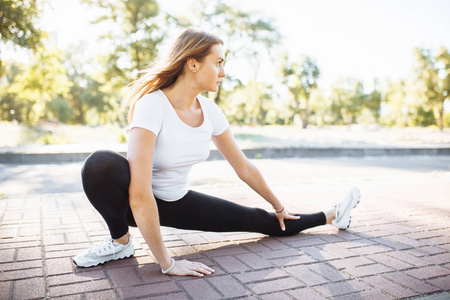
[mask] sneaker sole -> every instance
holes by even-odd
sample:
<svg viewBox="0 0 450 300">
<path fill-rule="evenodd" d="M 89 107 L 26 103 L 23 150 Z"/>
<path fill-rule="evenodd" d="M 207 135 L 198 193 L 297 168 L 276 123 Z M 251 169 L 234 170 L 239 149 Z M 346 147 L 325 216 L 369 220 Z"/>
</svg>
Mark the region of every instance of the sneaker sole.
<svg viewBox="0 0 450 300">
<path fill-rule="evenodd" d="M 101 261 L 95 264 L 85 265 L 78 265 L 74 259 L 72 260 L 74 264 L 78 267 L 86 268 L 91 267 L 92 267 L 104 264 L 111 261 L 121 260 L 130 258 L 134 256 L 134 253 L 128 256 L 121 257 L 112 259 Z"/>
<path fill-rule="evenodd" d="M 352 208 L 352 209 L 356 207 L 359 203 L 361 198 L 361 194 L 359 188 L 358 191 L 358 200 Z M 341 228 L 339 227 L 340 230 L 344 230 L 348 229 L 351 223 L 351 215 L 349 218 L 349 221 L 345 228 Z"/>
</svg>

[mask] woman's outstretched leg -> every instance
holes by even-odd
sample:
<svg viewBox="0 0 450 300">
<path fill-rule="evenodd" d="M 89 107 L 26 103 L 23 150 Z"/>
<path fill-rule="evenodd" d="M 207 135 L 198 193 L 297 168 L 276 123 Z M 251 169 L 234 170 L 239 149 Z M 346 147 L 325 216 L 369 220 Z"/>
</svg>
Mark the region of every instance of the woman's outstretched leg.
<svg viewBox="0 0 450 300">
<path fill-rule="evenodd" d="M 157 199 L 161 225 L 185 229 L 222 232 L 231 231 L 243 231 L 256 232 L 274 236 L 286 236 L 296 234 L 306 229 L 326 224 L 327 220 L 325 214 L 322 212 L 311 214 L 300 214 L 300 219 L 296 220 L 285 220 L 286 230 L 282 232 L 279 222 L 274 213 L 270 213 L 260 208 L 253 208 L 247 207 L 225 200 L 193 191 L 189 191 L 187 195 L 175 202 L 167 202 Z"/>
</svg>

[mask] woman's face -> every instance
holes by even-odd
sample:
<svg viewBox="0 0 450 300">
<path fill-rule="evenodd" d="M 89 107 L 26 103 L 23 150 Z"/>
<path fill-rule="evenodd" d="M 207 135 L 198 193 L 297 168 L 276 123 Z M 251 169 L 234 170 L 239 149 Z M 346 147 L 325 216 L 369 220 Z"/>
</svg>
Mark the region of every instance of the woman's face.
<svg viewBox="0 0 450 300">
<path fill-rule="evenodd" d="M 225 73 L 223 65 L 224 61 L 224 50 L 222 44 L 216 44 L 211 47 L 211 52 L 202 62 L 198 64 L 197 70 L 195 78 L 203 91 L 217 92 L 221 79 L 225 77 Z"/>
</svg>

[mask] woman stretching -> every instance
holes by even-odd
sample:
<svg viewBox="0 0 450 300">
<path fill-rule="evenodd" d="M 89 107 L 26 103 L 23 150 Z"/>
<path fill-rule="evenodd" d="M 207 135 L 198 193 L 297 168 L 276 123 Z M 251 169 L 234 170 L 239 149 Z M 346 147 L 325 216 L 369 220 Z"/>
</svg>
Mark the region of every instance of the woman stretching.
<svg viewBox="0 0 450 300">
<path fill-rule="evenodd" d="M 132 256 L 135 252 L 127 227 L 137 226 L 160 266 L 163 274 L 205 276 L 215 271 L 204 264 L 185 260 L 175 260 L 169 256 L 161 235 L 160 226 L 168 226 L 183 229 L 223 232 L 228 231 L 243 231 L 256 232 L 273 236 L 290 236 L 309 228 L 330 223 L 341 229 L 349 228 L 351 211 L 359 201 L 359 190 L 354 188 L 339 202 L 326 211 L 310 214 L 296 214 L 288 211 L 270 189 L 257 168 L 245 156 L 238 146 L 229 128 L 229 123 L 220 109 L 214 102 L 200 95 L 202 91 L 217 92 L 221 79 L 225 77 L 223 41 L 214 35 L 193 29 L 186 29 L 176 40 L 164 61 L 131 84 L 127 98 L 129 105 L 129 138 L 127 159 L 115 152 L 105 151 L 94 152 L 86 159 L 82 171 L 82 180 L 84 191 L 92 204 L 105 220 L 112 236 L 73 258 L 74 263 L 82 268 Z M 188 174 L 192 166 L 208 158 L 211 140 L 243 181 L 274 207 L 274 214 L 261 209 L 247 207 L 215 197 L 188 190 Z"/>
</svg>

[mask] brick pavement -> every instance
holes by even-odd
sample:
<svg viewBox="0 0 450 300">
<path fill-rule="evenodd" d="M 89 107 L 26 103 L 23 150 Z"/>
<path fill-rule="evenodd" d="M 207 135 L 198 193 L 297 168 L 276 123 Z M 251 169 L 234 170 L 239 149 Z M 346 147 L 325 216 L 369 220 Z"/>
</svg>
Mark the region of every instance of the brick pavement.
<svg viewBox="0 0 450 300">
<path fill-rule="evenodd" d="M 341 232 L 330 226 L 322 226 L 292 237 L 274 238 L 252 233 L 223 233 L 201 232 L 163 228 L 163 235 L 170 252 L 175 257 L 193 259 L 207 264 L 217 270 L 214 275 L 203 278 L 163 276 L 137 229 L 131 230 L 137 252 L 133 258 L 86 269 L 76 268 L 71 261 L 72 256 L 96 242 L 104 239 L 108 232 L 100 217 L 81 193 L 15 196 L 0 200 L 0 299 L 127 299 L 134 298 L 157 299 L 391 299 L 411 298 L 450 291 L 450 200 L 450 172 L 417 173 L 408 171 L 407 176 L 380 177 L 363 180 L 360 185 L 363 198 L 353 215 L 351 229 Z M 321 182 L 280 183 L 274 187 L 278 195 L 293 210 L 308 212 L 319 210 L 335 196 L 345 194 L 346 187 L 340 179 L 327 182 L 327 188 L 321 188 Z M 231 186 L 199 186 L 202 192 L 233 199 L 239 203 L 269 208 L 253 192 L 241 185 Z"/>
</svg>

